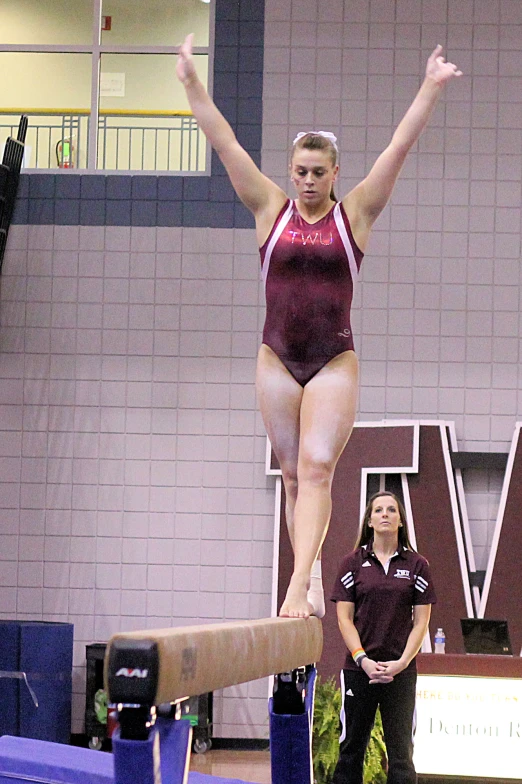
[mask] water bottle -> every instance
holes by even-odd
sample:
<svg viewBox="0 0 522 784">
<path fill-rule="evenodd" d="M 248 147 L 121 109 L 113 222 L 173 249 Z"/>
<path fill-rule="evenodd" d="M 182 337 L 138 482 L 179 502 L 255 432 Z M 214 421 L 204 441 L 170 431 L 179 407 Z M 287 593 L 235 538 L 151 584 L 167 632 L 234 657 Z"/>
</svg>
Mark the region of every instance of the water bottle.
<svg viewBox="0 0 522 784">
<path fill-rule="evenodd" d="M 445 654 L 445 634 L 442 628 L 440 626 L 435 633 L 434 644 L 434 652 L 437 654 Z"/>
</svg>

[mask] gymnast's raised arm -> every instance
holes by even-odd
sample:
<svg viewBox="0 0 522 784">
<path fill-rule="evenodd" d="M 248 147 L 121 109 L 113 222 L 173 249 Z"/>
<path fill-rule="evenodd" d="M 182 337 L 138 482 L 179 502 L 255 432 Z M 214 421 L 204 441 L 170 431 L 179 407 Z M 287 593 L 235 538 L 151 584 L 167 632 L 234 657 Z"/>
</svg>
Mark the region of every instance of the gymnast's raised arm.
<svg viewBox="0 0 522 784">
<path fill-rule="evenodd" d="M 430 56 L 427 62 L 425 78 L 417 94 L 393 135 L 391 142 L 378 158 L 366 178 L 343 199 L 343 204 L 352 223 L 352 227 L 363 244 L 374 221 L 387 204 L 407 154 L 424 129 L 446 83 L 455 77 L 461 76 L 462 72 L 452 63 L 446 62 L 441 55 L 442 48 L 439 44 Z"/>
<path fill-rule="evenodd" d="M 215 105 L 197 75 L 192 55 L 192 33 L 185 40 L 180 49 L 176 69 L 177 75 L 184 86 L 190 106 L 199 126 L 212 146 L 218 154 L 226 169 L 235 190 L 241 200 L 257 219 L 262 219 L 264 213 L 269 212 L 268 220 L 273 220 L 285 202 L 287 197 L 281 189 L 261 172 L 252 159 L 239 143 L 229 123 Z"/>
</svg>

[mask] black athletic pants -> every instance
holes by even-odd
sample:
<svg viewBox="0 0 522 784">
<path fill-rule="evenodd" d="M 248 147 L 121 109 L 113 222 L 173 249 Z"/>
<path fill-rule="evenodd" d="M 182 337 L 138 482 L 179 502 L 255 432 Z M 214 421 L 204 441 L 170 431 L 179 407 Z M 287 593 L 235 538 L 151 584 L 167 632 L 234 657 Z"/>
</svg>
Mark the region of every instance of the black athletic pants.
<svg viewBox="0 0 522 784">
<path fill-rule="evenodd" d="M 390 684 L 370 684 L 367 674 L 363 670 L 354 671 L 344 669 L 341 674 L 341 687 L 343 695 L 343 706 L 341 714 L 342 730 L 340 745 L 340 756 L 331 784 L 363 784 L 363 767 L 365 751 L 368 744 L 377 708 L 380 707 L 389 766 L 387 780 L 388 784 L 416 784 L 417 778 L 412 760 L 413 748 L 413 725 L 416 690 L 416 671 L 404 671 L 398 674 Z"/>
</svg>

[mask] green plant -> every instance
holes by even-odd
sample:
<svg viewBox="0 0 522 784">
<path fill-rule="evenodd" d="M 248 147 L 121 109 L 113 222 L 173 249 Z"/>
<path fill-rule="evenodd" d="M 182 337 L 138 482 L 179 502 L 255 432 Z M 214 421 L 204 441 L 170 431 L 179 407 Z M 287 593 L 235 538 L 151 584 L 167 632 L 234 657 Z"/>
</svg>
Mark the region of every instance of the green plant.
<svg viewBox="0 0 522 784">
<path fill-rule="evenodd" d="M 331 780 L 337 762 L 339 751 L 339 717 L 341 705 L 341 694 L 333 677 L 323 682 L 319 676 L 316 680 L 312 737 L 312 749 L 314 772 L 314 777 L 316 784 L 328 784 Z"/>
<path fill-rule="evenodd" d="M 363 780 L 364 784 L 385 784 L 387 777 L 387 764 L 386 747 L 384 741 L 381 715 L 379 709 L 377 709 L 375 720 L 366 752 L 363 773 Z"/>
<path fill-rule="evenodd" d="M 332 778 L 339 755 L 339 717 L 341 706 L 341 693 L 333 676 L 323 682 L 319 676 L 316 681 L 312 741 L 312 748 L 314 771 L 314 777 L 316 784 L 329 784 Z M 384 784 L 386 780 L 386 751 L 383 737 L 381 717 L 378 710 L 366 753 L 364 767 L 364 784 Z"/>
</svg>

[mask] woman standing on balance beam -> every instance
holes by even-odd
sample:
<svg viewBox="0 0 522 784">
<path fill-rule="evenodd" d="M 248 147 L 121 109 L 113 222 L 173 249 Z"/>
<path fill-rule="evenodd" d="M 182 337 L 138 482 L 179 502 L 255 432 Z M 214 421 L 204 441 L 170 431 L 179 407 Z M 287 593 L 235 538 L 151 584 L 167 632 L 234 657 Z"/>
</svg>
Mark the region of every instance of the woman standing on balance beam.
<svg viewBox="0 0 522 784">
<path fill-rule="evenodd" d="M 237 140 L 230 125 L 216 107 L 196 74 L 192 54 L 192 35 L 188 36 L 180 49 L 176 73 L 185 88 L 191 109 L 202 131 L 219 156 L 240 199 L 254 215 L 266 290 L 267 316 L 257 362 L 256 386 L 263 420 L 282 473 L 286 496 L 286 517 L 294 555 L 294 571 L 279 615 L 293 617 L 324 616 L 324 598 L 318 557 L 331 516 L 331 487 L 335 466 L 352 432 L 356 412 L 358 377 L 358 364 L 351 331 L 350 314 L 353 289 L 372 225 L 388 201 L 407 154 L 420 135 L 446 83 L 462 72 L 442 58 L 439 45 L 429 57 L 423 84 L 384 152 L 380 155 L 366 178 L 337 203 L 333 189 L 339 171 L 336 138 L 331 133 L 310 131 L 298 134 L 293 144 L 289 169 L 297 198 L 292 202 L 281 188 L 263 174 Z"/>
</svg>

